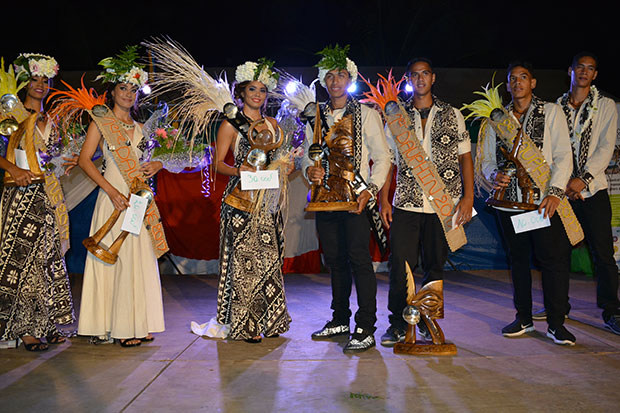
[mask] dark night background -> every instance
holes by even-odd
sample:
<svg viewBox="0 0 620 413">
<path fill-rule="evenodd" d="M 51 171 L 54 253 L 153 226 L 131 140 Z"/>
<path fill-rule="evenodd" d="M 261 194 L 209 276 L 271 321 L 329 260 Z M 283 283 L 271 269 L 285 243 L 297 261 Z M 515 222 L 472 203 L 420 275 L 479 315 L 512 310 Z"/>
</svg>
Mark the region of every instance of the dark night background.
<svg viewBox="0 0 620 413">
<path fill-rule="evenodd" d="M 575 53 L 586 48 L 600 57 L 599 88 L 620 97 L 620 85 L 615 79 L 618 73 L 618 46 L 620 15 L 616 10 L 617 2 L 584 1 L 579 3 L 534 1 L 361 1 L 352 0 L 303 2 L 285 1 L 243 2 L 239 1 L 193 2 L 182 0 L 162 2 L 73 1 L 15 2 L 4 11 L 1 55 L 11 61 L 21 52 L 39 52 L 56 57 L 64 71 L 97 70 L 97 61 L 114 54 L 129 44 L 135 44 L 152 36 L 165 34 L 180 42 L 205 67 L 232 66 L 264 56 L 274 59 L 279 67 L 312 66 L 317 62 L 316 52 L 329 43 L 351 44 L 350 57 L 360 66 L 403 66 L 411 56 L 429 56 L 438 68 L 483 68 L 504 69 L 510 60 L 522 58 L 532 61 L 536 69 L 557 69 L 565 71 Z"/>
</svg>

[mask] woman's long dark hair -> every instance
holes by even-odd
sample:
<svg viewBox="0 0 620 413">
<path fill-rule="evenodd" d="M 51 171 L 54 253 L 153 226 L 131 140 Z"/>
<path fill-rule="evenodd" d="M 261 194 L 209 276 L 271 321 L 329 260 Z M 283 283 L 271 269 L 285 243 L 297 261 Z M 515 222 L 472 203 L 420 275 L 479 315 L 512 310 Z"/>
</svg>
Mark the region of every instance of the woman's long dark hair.
<svg viewBox="0 0 620 413">
<path fill-rule="evenodd" d="M 233 83 L 233 95 L 235 102 L 239 107 L 243 107 L 243 98 L 241 94 L 246 88 L 250 83 L 252 81 L 245 81 L 237 83 L 237 82 Z M 267 96 L 260 109 L 260 113 L 264 116 L 266 111 L 268 99 L 269 99 L 269 92 L 266 85 L 265 87 L 267 90 Z"/>
<path fill-rule="evenodd" d="M 113 110 L 114 104 L 114 99 L 112 96 L 112 92 L 119 83 L 108 83 L 106 89 L 106 106 Z M 132 119 L 136 120 L 138 117 L 138 103 L 140 90 L 139 87 L 136 93 L 136 98 L 130 110 L 130 115 Z"/>
</svg>

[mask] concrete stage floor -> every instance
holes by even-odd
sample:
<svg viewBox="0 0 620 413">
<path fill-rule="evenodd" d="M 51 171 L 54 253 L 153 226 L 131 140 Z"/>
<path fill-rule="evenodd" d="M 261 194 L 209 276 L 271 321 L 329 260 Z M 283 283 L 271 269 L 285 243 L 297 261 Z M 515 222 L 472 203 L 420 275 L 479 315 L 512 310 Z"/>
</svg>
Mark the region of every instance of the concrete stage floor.
<svg viewBox="0 0 620 413">
<path fill-rule="evenodd" d="M 155 342 L 136 348 L 122 348 L 117 345 L 91 345 L 85 337 L 76 337 L 43 353 L 29 353 L 24 348 L 0 350 L 0 411 L 110 411 L 115 412 L 194 411 L 251 412 L 292 411 L 296 412 L 433 411 L 618 411 L 620 403 L 620 337 L 603 329 L 599 311 L 595 305 L 595 282 L 581 275 L 573 275 L 571 282 L 571 314 L 566 326 L 578 337 L 575 347 L 558 346 L 545 336 L 546 322 L 535 322 L 536 332 L 516 339 L 503 339 L 499 330 L 514 318 L 511 288 L 507 271 L 447 272 L 445 287 L 445 319 L 440 323 L 448 340 L 458 345 L 458 355 L 453 357 L 401 356 L 381 346 L 358 355 L 343 355 L 344 338 L 332 341 L 311 341 L 309 335 L 331 317 L 329 275 L 287 275 L 285 280 L 290 313 L 293 319 L 290 331 L 279 338 L 265 339 L 259 345 L 202 338 L 189 333 L 190 320 L 205 322 L 215 314 L 217 276 L 162 276 L 167 331 L 156 335 Z M 387 273 L 378 275 L 378 303 L 377 342 L 387 326 Z M 536 273 L 534 283 L 536 307 L 542 302 L 540 277 Z M 79 302 L 81 276 L 73 277 L 75 301 Z"/>
</svg>

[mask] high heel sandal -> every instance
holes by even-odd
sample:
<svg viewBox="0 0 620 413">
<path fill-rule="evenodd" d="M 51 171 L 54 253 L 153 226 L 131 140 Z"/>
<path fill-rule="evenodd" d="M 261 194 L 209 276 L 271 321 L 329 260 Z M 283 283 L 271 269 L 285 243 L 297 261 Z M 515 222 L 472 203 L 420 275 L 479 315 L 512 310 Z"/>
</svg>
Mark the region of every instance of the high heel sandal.
<svg viewBox="0 0 620 413">
<path fill-rule="evenodd" d="M 60 344 L 65 342 L 67 338 L 59 333 L 56 333 L 46 336 L 46 340 L 48 344 Z"/>
<path fill-rule="evenodd" d="M 263 340 L 262 339 L 259 335 L 258 337 L 253 337 L 244 339 L 245 342 L 250 343 L 259 343 Z"/>
<path fill-rule="evenodd" d="M 121 347 L 134 347 L 142 345 L 140 339 L 133 338 L 130 338 L 126 339 L 117 339 L 117 340 Z"/>
<path fill-rule="evenodd" d="M 36 339 L 38 341 L 31 343 L 27 344 L 22 337 L 21 341 L 23 341 L 25 349 L 28 351 L 34 352 L 38 352 L 45 351 L 49 349 L 49 346 L 45 343 L 41 342 L 40 340 Z"/>
</svg>

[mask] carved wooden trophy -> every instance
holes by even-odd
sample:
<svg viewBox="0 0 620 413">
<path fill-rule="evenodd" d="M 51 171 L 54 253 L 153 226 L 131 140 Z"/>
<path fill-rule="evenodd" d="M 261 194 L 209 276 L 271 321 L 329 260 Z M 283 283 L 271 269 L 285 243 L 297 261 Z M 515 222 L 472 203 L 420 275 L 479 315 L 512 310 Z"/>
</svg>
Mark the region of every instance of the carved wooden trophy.
<svg viewBox="0 0 620 413">
<path fill-rule="evenodd" d="M 325 138 L 325 144 L 321 144 L 322 136 L 322 129 L 319 105 L 315 104 L 316 108 L 316 113 L 313 140 L 308 152 L 308 156 L 315 161 L 315 166 L 321 167 L 323 158 L 327 155 L 327 165 L 323 182 L 319 184 L 313 183 L 311 189 L 310 201 L 305 208 L 306 211 L 354 211 L 358 209 L 357 198 L 351 183 L 356 180 L 354 166 L 351 160 L 353 156 L 353 139 L 350 135 L 352 128 L 352 116 L 346 116 L 334 124 Z"/>
<path fill-rule="evenodd" d="M 511 201 L 505 199 L 506 193 L 506 187 L 492 190 L 490 195 L 486 202 L 489 205 L 519 210 L 535 210 L 539 207 L 533 202 L 539 198 L 539 194 L 535 189 L 522 163 L 517 159 L 517 155 L 522 143 L 523 132 L 520 128 L 513 142 L 513 147 L 509 153 L 503 146 L 499 147 L 507 162 L 500 171 L 512 179 L 516 176 L 518 185 L 522 194 L 522 202 Z M 505 116 L 501 110 L 498 112 L 493 111 L 491 117 Z"/>
<path fill-rule="evenodd" d="M 34 141 L 35 126 L 39 115 L 33 114 L 20 124 L 12 118 L 5 118 L 0 125 L 0 134 L 4 135 L 8 134 L 10 136 L 5 159 L 12 163 L 16 162 L 16 156 L 15 151 L 22 140 L 27 160 L 30 171 L 36 176 L 31 181 L 32 184 L 45 182 L 45 175 L 40 166 L 36 153 Z M 7 170 L 4 177 L 4 185 L 8 187 L 17 185 L 13 176 L 12 177 Z"/>
<path fill-rule="evenodd" d="M 129 232 L 123 231 L 107 249 L 99 243 L 112 228 L 118 219 L 122 211 L 115 209 L 105 223 L 97 232 L 87 239 L 83 240 L 83 245 L 94 255 L 106 263 L 113 264 L 118 260 L 118 253 Z M 136 178 L 134 178 L 129 192 L 148 200 L 147 208 L 154 199 L 154 195 L 150 187 L 144 182 Z"/>
<path fill-rule="evenodd" d="M 256 127 L 268 121 L 263 118 L 253 122 L 250 126 L 247 134 L 251 147 L 244 161 L 245 165 L 254 167 L 258 170 L 266 165 L 268 161 L 268 152 L 279 148 L 283 142 L 283 132 L 278 124 L 275 135 L 269 129 L 265 129 L 259 132 L 255 131 Z M 224 202 L 233 207 L 246 212 L 251 212 L 253 208 L 255 190 L 241 190 L 241 183 L 240 181 L 225 199 Z"/>
<path fill-rule="evenodd" d="M 414 278 L 408 262 L 405 262 L 406 273 L 407 277 L 407 305 L 403 312 L 403 317 L 408 324 L 405 340 L 403 343 L 396 343 L 394 347 L 394 353 L 420 355 L 454 355 L 458 352 L 455 345 L 451 343 L 446 343 L 444 335 L 436 320 L 437 319 L 443 318 L 443 280 L 431 281 L 423 287 L 416 293 Z M 416 341 L 415 325 L 422 321 L 426 326 L 432 337 L 432 343 L 420 342 Z"/>
</svg>

